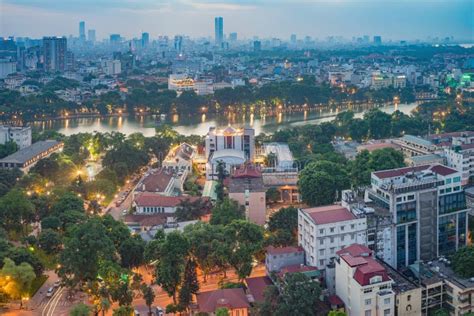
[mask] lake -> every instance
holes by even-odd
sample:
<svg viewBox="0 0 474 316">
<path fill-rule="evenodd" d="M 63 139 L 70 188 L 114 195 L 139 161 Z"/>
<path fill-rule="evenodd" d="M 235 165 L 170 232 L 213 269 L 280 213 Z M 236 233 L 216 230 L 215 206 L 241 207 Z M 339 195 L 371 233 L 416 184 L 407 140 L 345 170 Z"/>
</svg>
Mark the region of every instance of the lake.
<svg viewBox="0 0 474 316">
<path fill-rule="evenodd" d="M 160 122 L 171 125 L 178 133 L 185 135 L 205 135 L 211 126 L 242 125 L 250 126 L 254 128 L 257 134 L 264 133 L 269 134 L 274 132 L 279 129 L 307 124 L 316 124 L 333 120 L 338 113 L 347 109 L 347 107 L 341 108 L 336 108 L 295 112 L 280 113 L 274 116 L 270 116 L 234 114 L 225 116 L 212 116 L 208 114 L 198 114 L 186 117 L 175 115 L 168 116 Z M 76 118 L 33 122 L 31 124 L 34 130 L 39 131 L 50 129 L 55 130 L 63 134 L 68 135 L 84 132 L 91 132 L 95 131 L 104 133 L 115 131 L 123 133 L 127 135 L 138 132 L 143 134 L 148 137 L 155 135 L 156 117 L 150 115 L 148 116 L 130 116 L 114 117 L 92 118 Z M 416 108 L 417 103 L 404 104 L 392 105 L 380 107 L 381 110 L 389 114 L 397 110 L 409 115 L 412 110 Z M 359 105 L 350 109 L 356 113 L 355 117 L 362 117 L 364 112 L 373 107 L 373 105 Z"/>
</svg>

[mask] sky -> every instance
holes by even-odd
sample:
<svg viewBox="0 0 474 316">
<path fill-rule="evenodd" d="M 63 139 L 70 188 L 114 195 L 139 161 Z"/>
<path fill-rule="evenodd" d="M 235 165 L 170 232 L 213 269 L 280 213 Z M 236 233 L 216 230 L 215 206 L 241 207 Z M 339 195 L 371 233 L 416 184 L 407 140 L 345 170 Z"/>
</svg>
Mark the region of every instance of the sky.
<svg viewBox="0 0 474 316">
<path fill-rule="evenodd" d="M 214 16 L 224 17 L 224 33 L 237 32 L 240 38 L 252 38 L 256 36 L 263 38 L 276 37 L 287 40 L 294 33 L 300 38 L 308 35 L 321 40 L 329 36 L 342 36 L 348 39 L 364 35 L 381 35 L 384 39 L 409 40 L 451 36 L 459 40 L 474 41 L 474 0 L 0 0 L 0 36 L 28 36 L 34 38 L 45 36 L 78 35 L 78 21 L 86 21 L 86 29 L 95 29 L 98 39 L 107 38 L 112 33 L 118 33 L 127 38 L 140 37 L 141 32 L 149 32 L 152 39 L 160 35 L 172 36 L 182 34 L 194 37 L 208 37 L 214 35 Z"/>
</svg>

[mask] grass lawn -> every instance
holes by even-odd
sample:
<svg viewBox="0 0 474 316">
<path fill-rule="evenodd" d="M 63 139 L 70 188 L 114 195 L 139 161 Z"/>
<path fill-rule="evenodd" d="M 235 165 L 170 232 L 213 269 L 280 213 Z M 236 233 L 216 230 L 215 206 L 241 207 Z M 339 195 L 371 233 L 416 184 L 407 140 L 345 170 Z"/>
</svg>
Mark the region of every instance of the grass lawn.
<svg viewBox="0 0 474 316">
<path fill-rule="evenodd" d="M 41 275 L 41 276 L 34 279 L 31 285 L 29 292 L 29 297 L 33 297 L 35 294 L 39 289 L 45 282 L 48 278 L 48 276 L 46 275 Z"/>
</svg>

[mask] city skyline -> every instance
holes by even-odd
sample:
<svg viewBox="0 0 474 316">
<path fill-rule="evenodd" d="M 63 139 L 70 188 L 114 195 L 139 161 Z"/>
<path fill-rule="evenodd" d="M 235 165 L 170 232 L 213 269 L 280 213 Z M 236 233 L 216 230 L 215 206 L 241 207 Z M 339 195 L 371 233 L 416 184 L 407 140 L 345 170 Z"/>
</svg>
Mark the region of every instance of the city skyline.
<svg viewBox="0 0 474 316">
<path fill-rule="evenodd" d="M 267 0 L 243 1 L 228 0 L 220 1 L 205 0 L 195 1 L 127 1 L 123 0 L 73 1 L 65 3 L 57 0 L 40 1 L 34 0 L 3 0 L 1 6 L 0 36 L 33 37 L 71 35 L 77 36 L 77 26 L 79 21 L 86 21 L 86 29 L 95 29 L 97 40 L 108 38 L 110 34 L 118 33 L 127 38 L 140 37 L 141 33 L 148 32 L 151 39 L 161 35 L 185 34 L 194 37 L 214 37 L 214 17 L 221 16 L 226 20 L 225 34 L 238 33 L 240 38 L 267 37 L 278 37 L 285 40 L 290 38 L 291 34 L 296 34 L 299 39 L 307 35 L 323 40 L 328 36 L 342 36 L 348 39 L 354 36 L 371 35 L 381 35 L 383 39 L 410 40 L 452 36 L 456 39 L 469 41 L 473 40 L 474 23 L 472 18 L 473 2 L 464 0 L 448 1 L 435 0 L 399 1 L 382 2 L 371 0 L 362 1 L 354 0 L 320 1 L 303 0 L 299 1 L 280 0 L 271 2 Z"/>
</svg>

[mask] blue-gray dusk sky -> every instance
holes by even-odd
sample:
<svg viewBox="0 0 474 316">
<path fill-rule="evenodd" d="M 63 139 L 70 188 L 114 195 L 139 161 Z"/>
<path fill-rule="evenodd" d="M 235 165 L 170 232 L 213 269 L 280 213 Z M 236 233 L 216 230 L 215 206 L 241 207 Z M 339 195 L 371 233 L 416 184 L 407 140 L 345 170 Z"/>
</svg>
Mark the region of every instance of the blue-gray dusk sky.
<svg viewBox="0 0 474 316">
<path fill-rule="evenodd" d="M 474 40 L 474 0 L 173 0 L 0 0 L 0 36 L 19 36 L 40 37 L 46 35 L 78 35 L 78 22 L 82 20 L 86 21 L 86 29 L 96 29 L 98 39 L 107 37 L 112 33 L 118 33 L 128 38 L 139 37 L 141 32 L 149 32 L 152 38 L 163 35 L 185 34 L 194 37 L 213 36 L 214 16 L 224 16 L 224 33 L 237 32 L 240 38 L 262 37 L 279 37 L 286 40 L 293 32 L 300 38 L 307 35 L 321 39 L 331 35 L 348 38 L 365 35 L 381 35 L 386 39 L 425 39 L 429 36 L 434 37 L 454 36 L 458 40 Z"/>
</svg>

